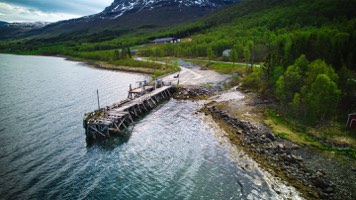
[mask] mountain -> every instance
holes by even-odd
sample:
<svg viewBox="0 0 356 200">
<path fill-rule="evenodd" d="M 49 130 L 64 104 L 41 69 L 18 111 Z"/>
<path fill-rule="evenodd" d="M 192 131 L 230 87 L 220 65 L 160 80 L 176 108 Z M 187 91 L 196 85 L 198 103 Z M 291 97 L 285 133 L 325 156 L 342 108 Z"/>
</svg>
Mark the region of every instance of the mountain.
<svg viewBox="0 0 356 200">
<path fill-rule="evenodd" d="M 178 0 L 116 0 L 102 12 L 95 16 L 103 19 L 115 19 L 126 14 L 143 12 L 148 10 L 151 11 L 159 10 L 159 8 L 175 8 L 171 10 L 177 10 L 182 11 L 186 9 L 197 8 L 208 10 L 215 10 L 225 5 L 230 4 L 237 1 L 235 0 Z"/>
<path fill-rule="evenodd" d="M 0 21 L 0 39 L 16 38 L 31 31 L 37 30 L 42 28 L 49 24 L 50 23 L 44 22 L 35 22 L 15 23 L 9 23 Z"/>
<path fill-rule="evenodd" d="M 21 31 L 14 36 L 21 37 L 31 36 L 34 37 L 60 37 L 68 39 L 76 39 L 79 37 L 83 38 L 93 34 L 106 35 L 109 33 L 114 36 L 117 36 L 129 31 L 140 29 L 149 29 L 168 26 L 194 20 L 195 19 L 208 14 L 220 8 L 230 4 L 239 2 L 241 0 L 115 0 L 111 5 L 106 8 L 100 13 L 80 18 L 57 22 L 49 25 L 40 29 L 31 30 L 26 32 Z M 13 38 L 14 34 L 12 31 L 11 35 Z"/>
<path fill-rule="evenodd" d="M 1 21 L 0 22 L 0 27 L 8 25 L 9 23 Z"/>
<path fill-rule="evenodd" d="M 46 22 L 42 22 L 38 21 L 40 22 L 23 22 L 19 23 L 21 22 L 12 23 L 2 22 L 4 23 L 3 26 L 10 26 L 19 28 L 24 29 L 32 29 L 41 28 L 51 23 Z M 2 23 L 0 21 L 0 27 Z"/>
</svg>

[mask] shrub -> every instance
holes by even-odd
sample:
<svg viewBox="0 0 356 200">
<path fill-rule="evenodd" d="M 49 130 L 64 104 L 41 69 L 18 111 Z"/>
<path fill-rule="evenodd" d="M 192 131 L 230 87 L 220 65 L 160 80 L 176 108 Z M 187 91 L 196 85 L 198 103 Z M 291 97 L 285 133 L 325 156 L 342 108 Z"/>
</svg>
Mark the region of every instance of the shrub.
<svg viewBox="0 0 356 200">
<path fill-rule="evenodd" d="M 243 85 L 241 86 L 245 87 L 258 91 L 262 89 L 263 87 L 263 80 L 261 79 L 262 71 L 260 70 L 256 70 L 254 71 L 245 77 L 242 81 Z"/>
</svg>

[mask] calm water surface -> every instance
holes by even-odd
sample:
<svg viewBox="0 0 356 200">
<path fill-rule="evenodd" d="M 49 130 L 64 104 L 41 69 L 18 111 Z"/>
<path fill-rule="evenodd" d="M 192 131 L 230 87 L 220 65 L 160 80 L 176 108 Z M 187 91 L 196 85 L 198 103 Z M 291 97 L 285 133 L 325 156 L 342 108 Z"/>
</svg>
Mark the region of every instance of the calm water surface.
<svg viewBox="0 0 356 200">
<path fill-rule="evenodd" d="M 145 79 L 143 75 L 100 70 L 87 67 L 77 62 L 66 61 L 62 58 L 31 56 L 0 55 L 0 199 L 255 199 L 274 199 L 276 194 L 271 191 L 258 173 L 246 172 L 229 159 L 230 151 L 224 144 L 220 144 L 214 135 L 214 130 L 198 115 L 193 113 L 201 106 L 194 102 L 172 100 L 156 109 L 133 126 L 132 133 L 127 137 L 117 137 L 103 142 L 87 145 L 82 124 L 83 113 L 97 109 L 96 89 L 100 89 L 101 105 L 109 105 L 126 97 L 128 84 Z"/>
</svg>

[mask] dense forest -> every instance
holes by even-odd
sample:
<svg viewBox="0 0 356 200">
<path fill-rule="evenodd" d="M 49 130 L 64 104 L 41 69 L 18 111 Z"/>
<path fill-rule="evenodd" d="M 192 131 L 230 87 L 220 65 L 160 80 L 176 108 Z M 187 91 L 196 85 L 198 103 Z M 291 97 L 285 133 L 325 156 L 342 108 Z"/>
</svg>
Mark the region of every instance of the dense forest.
<svg viewBox="0 0 356 200">
<path fill-rule="evenodd" d="M 118 65 L 149 67 L 153 69 L 156 76 L 178 70 L 174 65 L 159 65 L 152 63 L 141 63 L 132 59 L 129 48 L 139 50 L 137 55 L 151 57 L 201 58 L 211 60 L 228 60 L 232 62 L 244 62 L 252 65 L 257 63 L 261 67 L 252 67 L 235 82 L 242 82 L 243 86 L 254 90 L 277 101 L 279 106 L 277 110 L 304 124 L 313 125 L 321 123 L 327 120 L 332 120 L 344 123 L 348 114 L 356 111 L 356 80 L 355 69 L 356 25 L 355 10 L 356 0 L 259 0 L 251 1 L 247 0 L 235 5 L 230 6 L 198 20 L 172 27 L 149 31 L 145 30 L 136 30 L 113 38 L 109 31 L 72 41 L 64 35 L 53 38 L 32 38 L 0 42 L 0 51 L 5 52 L 25 54 L 64 55 L 84 59 L 104 61 Z M 153 38 L 168 37 L 182 38 L 182 42 L 178 44 L 140 45 L 150 42 Z M 231 49 L 229 57 L 225 59 L 222 55 L 225 49 Z"/>
<path fill-rule="evenodd" d="M 227 22 L 220 12 L 215 14 L 215 22 L 226 22 L 220 26 L 208 28 L 195 35 L 191 36 L 191 42 L 183 42 L 179 44 L 164 44 L 145 49 L 140 55 L 162 57 L 166 56 L 181 57 L 204 57 L 210 59 L 220 59 L 224 50 L 231 49 L 229 60 L 234 62 L 238 61 L 250 63 L 263 63 L 261 69 L 255 69 L 245 80 L 245 85 L 253 88 L 266 95 L 270 95 L 280 102 L 285 111 L 304 122 L 309 123 L 314 123 L 335 118 L 335 115 L 340 114 L 346 117 L 346 113 L 356 111 L 355 90 L 356 86 L 354 62 L 356 62 L 354 48 L 356 44 L 356 23 L 355 14 L 352 10 L 356 1 L 346 0 L 339 1 L 329 0 L 316 0 L 312 1 L 300 0 L 276 1 L 254 1 L 253 5 L 258 11 L 231 18 L 232 20 Z M 249 7 L 249 3 L 236 5 L 235 9 Z M 207 18 L 206 22 L 212 23 L 212 18 Z M 259 11 L 256 7 L 262 7 Z"/>
</svg>

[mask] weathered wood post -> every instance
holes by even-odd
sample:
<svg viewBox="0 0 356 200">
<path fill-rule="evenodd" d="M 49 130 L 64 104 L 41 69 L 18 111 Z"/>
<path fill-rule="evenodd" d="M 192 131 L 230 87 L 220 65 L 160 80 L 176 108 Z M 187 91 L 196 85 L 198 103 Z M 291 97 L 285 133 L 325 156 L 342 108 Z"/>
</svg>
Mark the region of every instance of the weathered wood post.
<svg viewBox="0 0 356 200">
<path fill-rule="evenodd" d="M 132 92 L 131 94 L 132 89 L 132 85 L 130 83 L 129 87 L 128 96 L 129 99 L 132 99 Z"/>
<path fill-rule="evenodd" d="M 99 93 L 97 88 L 97 95 L 98 107 L 99 111 L 100 110 L 100 106 L 99 97 Z"/>
</svg>

